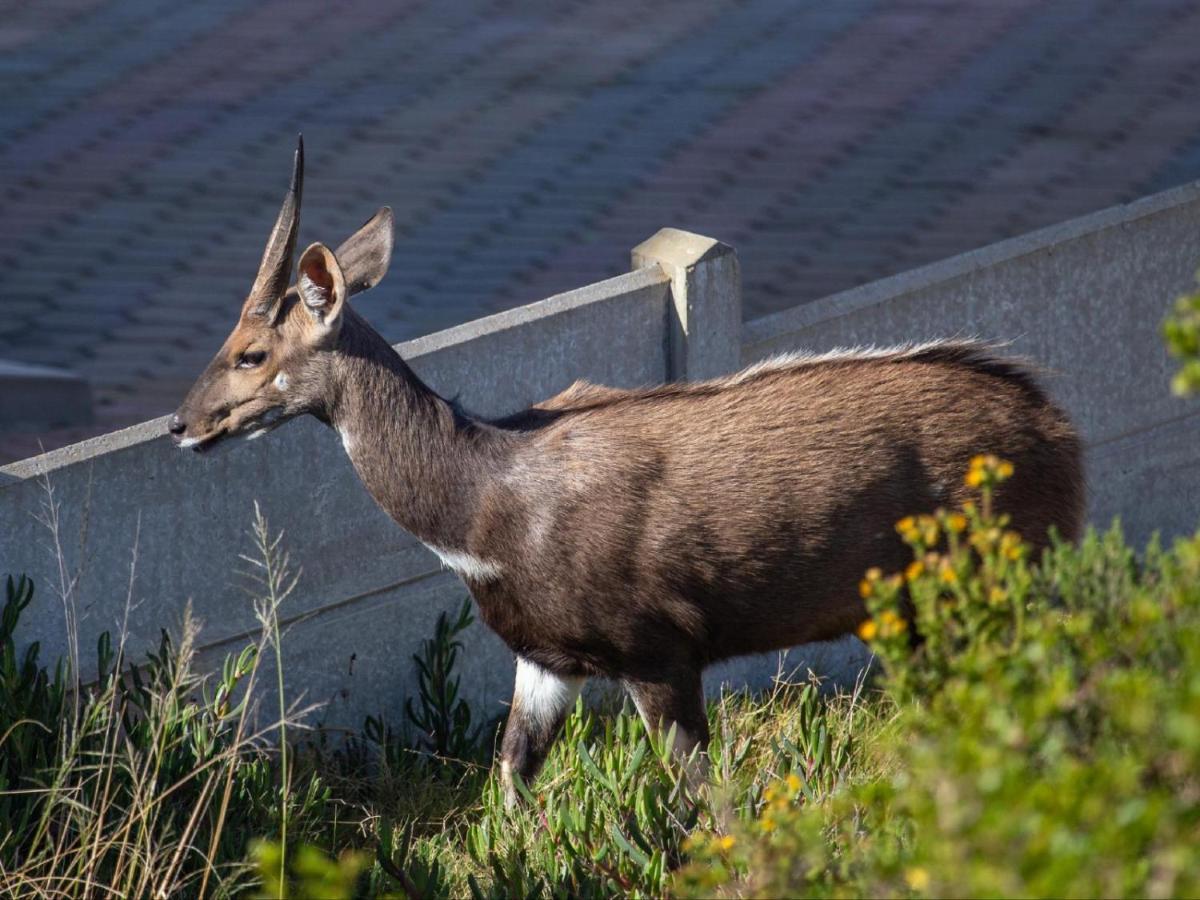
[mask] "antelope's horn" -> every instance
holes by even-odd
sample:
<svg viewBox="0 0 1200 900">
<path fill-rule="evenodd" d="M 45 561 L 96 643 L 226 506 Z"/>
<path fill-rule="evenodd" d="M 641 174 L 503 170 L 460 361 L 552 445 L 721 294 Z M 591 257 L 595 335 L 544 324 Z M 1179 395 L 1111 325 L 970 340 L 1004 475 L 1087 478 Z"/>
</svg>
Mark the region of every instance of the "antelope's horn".
<svg viewBox="0 0 1200 900">
<path fill-rule="evenodd" d="M 290 188 L 284 200 L 276 222 L 267 243 L 257 275 L 249 296 L 249 306 L 256 315 L 266 315 L 286 292 L 291 279 L 291 272 L 297 236 L 303 185 L 304 152 L 302 135 L 300 135 L 295 153 L 293 173 Z"/>
</svg>

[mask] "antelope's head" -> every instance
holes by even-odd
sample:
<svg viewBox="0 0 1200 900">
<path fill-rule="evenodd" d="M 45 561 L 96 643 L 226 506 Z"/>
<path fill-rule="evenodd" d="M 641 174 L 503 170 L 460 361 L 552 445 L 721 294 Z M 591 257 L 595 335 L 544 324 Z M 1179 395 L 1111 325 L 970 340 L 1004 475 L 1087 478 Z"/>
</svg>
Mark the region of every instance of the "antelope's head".
<svg viewBox="0 0 1200 900">
<path fill-rule="evenodd" d="M 315 409 L 330 354 L 336 350 L 347 297 L 376 285 L 388 268 L 392 246 L 392 212 L 385 206 L 334 252 L 318 242 L 308 247 L 300 257 L 295 285 L 291 283 L 303 183 L 303 145 L 301 140 L 296 151 L 291 185 L 264 251 L 258 274 L 243 306 L 238 323 L 169 422 L 168 429 L 179 447 L 202 451 L 228 436 L 258 437 L 287 420 Z"/>
</svg>

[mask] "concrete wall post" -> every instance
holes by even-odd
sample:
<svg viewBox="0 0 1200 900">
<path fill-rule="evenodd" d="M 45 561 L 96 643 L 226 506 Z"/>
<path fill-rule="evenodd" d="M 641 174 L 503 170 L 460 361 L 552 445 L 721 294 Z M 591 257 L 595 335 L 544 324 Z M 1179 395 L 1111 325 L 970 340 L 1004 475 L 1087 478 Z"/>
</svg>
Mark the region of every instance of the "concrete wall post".
<svg viewBox="0 0 1200 900">
<path fill-rule="evenodd" d="M 733 248 L 714 239 L 673 228 L 664 228 L 632 250 L 632 265 L 635 270 L 656 265 L 670 278 L 672 302 L 669 306 L 668 351 L 670 379 L 696 381 L 719 376 L 736 370 L 741 364 L 741 288 L 739 262 Z"/>
</svg>

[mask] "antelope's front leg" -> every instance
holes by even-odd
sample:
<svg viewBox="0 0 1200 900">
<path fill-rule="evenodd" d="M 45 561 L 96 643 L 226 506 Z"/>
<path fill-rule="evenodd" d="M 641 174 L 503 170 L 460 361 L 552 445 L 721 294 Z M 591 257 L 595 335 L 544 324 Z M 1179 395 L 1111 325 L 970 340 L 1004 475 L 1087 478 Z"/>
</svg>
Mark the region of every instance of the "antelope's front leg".
<svg viewBox="0 0 1200 900">
<path fill-rule="evenodd" d="M 516 804 L 517 794 L 513 777 L 516 772 L 526 784 L 531 783 L 543 764 L 548 751 L 563 724 L 585 681 L 582 677 L 557 675 L 518 655 L 513 699 L 501 746 L 501 775 L 507 806 Z"/>
</svg>

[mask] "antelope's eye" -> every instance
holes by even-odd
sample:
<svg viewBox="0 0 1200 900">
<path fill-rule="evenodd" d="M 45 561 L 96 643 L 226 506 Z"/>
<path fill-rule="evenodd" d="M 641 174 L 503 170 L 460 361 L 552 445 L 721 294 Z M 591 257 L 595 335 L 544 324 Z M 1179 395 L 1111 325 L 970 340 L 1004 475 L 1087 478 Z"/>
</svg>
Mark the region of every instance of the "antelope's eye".
<svg viewBox="0 0 1200 900">
<path fill-rule="evenodd" d="M 262 364 L 267 355 L 266 351 L 246 351 L 239 356 L 236 364 L 236 368 L 241 369 L 250 369 L 255 368 Z"/>
</svg>

